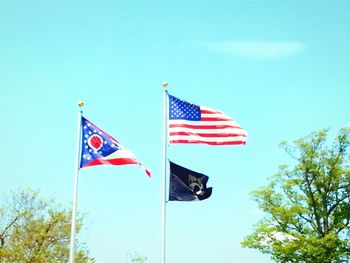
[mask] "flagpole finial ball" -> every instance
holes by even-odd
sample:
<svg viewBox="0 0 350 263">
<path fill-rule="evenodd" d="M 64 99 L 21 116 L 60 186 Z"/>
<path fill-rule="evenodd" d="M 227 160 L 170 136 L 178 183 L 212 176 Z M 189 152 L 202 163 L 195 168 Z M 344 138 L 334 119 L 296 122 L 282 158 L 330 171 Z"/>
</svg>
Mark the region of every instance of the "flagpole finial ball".
<svg viewBox="0 0 350 263">
<path fill-rule="evenodd" d="M 162 84 L 163 88 L 167 89 L 166 88 L 168 87 L 168 83 L 165 81 L 164 80 Z"/>
<path fill-rule="evenodd" d="M 82 101 L 78 101 L 78 105 L 81 109 L 84 105 L 84 102 Z"/>
</svg>

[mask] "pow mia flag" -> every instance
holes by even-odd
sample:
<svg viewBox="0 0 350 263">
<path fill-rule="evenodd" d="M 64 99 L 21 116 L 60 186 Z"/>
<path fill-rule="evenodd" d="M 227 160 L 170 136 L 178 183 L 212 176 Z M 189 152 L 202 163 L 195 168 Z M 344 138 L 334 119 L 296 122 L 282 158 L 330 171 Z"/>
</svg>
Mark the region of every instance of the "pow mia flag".
<svg viewBox="0 0 350 263">
<path fill-rule="evenodd" d="M 169 201 L 198 201 L 206 199 L 210 197 L 212 192 L 212 187 L 207 188 L 206 184 L 209 178 L 209 177 L 203 174 L 189 170 L 174 163 L 169 161 L 170 163 L 170 178 Z"/>
</svg>

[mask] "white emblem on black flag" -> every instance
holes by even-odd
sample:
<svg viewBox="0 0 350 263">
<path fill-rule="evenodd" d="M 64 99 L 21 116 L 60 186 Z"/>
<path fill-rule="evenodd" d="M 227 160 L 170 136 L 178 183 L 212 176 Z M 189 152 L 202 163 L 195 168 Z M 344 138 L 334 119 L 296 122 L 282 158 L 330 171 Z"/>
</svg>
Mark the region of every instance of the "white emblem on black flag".
<svg viewBox="0 0 350 263">
<path fill-rule="evenodd" d="M 205 175 L 188 169 L 178 165 L 170 161 L 170 178 L 169 201 L 198 201 L 206 199 L 210 197 L 212 192 L 212 187 L 207 188 L 206 184 L 209 178 L 209 177 Z"/>
</svg>

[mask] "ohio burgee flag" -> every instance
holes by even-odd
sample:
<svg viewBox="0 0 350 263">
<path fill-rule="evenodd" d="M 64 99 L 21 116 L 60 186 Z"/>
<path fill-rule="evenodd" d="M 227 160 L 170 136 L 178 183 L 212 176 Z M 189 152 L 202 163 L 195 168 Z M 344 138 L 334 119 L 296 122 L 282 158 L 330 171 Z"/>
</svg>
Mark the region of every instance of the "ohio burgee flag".
<svg viewBox="0 0 350 263">
<path fill-rule="evenodd" d="M 96 126 L 88 120 L 82 116 L 81 124 L 82 128 L 82 148 L 81 153 L 80 168 L 98 165 L 121 165 L 136 164 L 140 166 L 145 171 L 148 176 L 151 176 L 150 172 L 137 160 L 133 153 L 123 147 L 118 141 L 108 134 Z"/>
</svg>

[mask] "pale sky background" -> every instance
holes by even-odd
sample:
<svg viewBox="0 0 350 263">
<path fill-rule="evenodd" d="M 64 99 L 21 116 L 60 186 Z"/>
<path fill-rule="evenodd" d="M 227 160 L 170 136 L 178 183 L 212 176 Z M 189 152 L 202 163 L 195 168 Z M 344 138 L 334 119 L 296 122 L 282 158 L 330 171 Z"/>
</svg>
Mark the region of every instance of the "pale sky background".
<svg viewBox="0 0 350 263">
<path fill-rule="evenodd" d="M 222 110 L 238 122 L 248 133 L 247 146 L 230 146 L 178 145 L 167 148 L 171 160 L 190 169 L 207 174 L 210 178 L 207 186 L 213 186 L 213 196 L 202 202 L 173 202 L 168 204 L 167 225 L 167 263 L 271 263 L 270 257 L 250 249 L 242 248 L 240 243 L 262 216 L 248 192 L 266 184 L 267 178 L 277 172 L 278 166 L 292 161 L 277 145 L 283 140 L 291 141 L 323 128 L 331 128 L 331 136 L 340 128 L 350 124 L 350 1 L 139 1 L 0 1 L 0 111 L 1 117 L 0 194 L 5 195 L 22 187 L 29 187 L 40 190 L 44 196 L 52 196 L 68 207 L 72 199 L 78 110 L 77 100 L 85 100 L 84 116 L 99 127 L 117 139 L 136 156 L 153 174 L 151 180 L 136 166 L 104 166 L 87 168 L 80 171 L 78 209 L 85 214 L 85 226 L 80 238 L 89 247 L 92 256 L 101 263 L 129 263 L 127 253 L 135 251 L 148 257 L 148 263 L 160 263 L 161 213 L 161 180 L 163 129 L 163 98 L 162 81 L 167 80 L 171 94 L 190 102 Z"/>
</svg>

